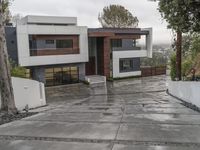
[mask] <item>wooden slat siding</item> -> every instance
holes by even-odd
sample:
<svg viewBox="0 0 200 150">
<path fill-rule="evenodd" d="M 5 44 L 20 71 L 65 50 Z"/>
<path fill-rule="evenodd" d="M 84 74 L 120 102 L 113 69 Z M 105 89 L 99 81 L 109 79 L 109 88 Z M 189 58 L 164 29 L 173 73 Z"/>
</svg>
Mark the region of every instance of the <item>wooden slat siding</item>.
<svg viewBox="0 0 200 150">
<path fill-rule="evenodd" d="M 41 56 L 56 55 L 60 55 L 75 54 L 79 54 L 80 52 L 79 48 L 75 49 L 71 49 L 73 48 L 69 49 L 63 49 L 49 50 L 31 50 L 30 53 L 31 56 Z"/>
<path fill-rule="evenodd" d="M 86 70 L 86 75 L 95 75 L 96 74 L 96 70 L 94 69 L 96 69 L 96 65 L 95 56 L 93 56 L 89 58 L 89 62 L 86 63 L 86 68 L 85 66 Z"/>
<path fill-rule="evenodd" d="M 108 79 L 110 76 L 110 48 L 111 50 L 110 45 L 110 38 L 104 38 L 104 42 L 103 55 L 104 59 L 103 57 L 103 69 L 104 77 L 105 75 Z"/>
<path fill-rule="evenodd" d="M 79 35 L 32 35 L 33 37 L 33 39 L 38 40 L 48 40 L 63 39 L 75 39 L 73 38 L 78 39 L 79 37 Z"/>
<path fill-rule="evenodd" d="M 161 75 L 166 74 L 166 68 L 167 70 L 166 66 L 164 67 L 156 67 L 156 73 L 157 75 Z"/>
<path fill-rule="evenodd" d="M 141 68 L 142 76 L 143 77 L 153 76 L 158 75 L 165 75 L 166 73 L 166 66 L 162 66 L 164 67 L 143 67 Z"/>
<path fill-rule="evenodd" d="M 139 35 L 125 35 L 121 34 L 119 35 L 114 35 L 116 36 L 110 38 L 114 39 L 139 39 L 142 37 Z"/>
<path fill-rule="evenodd" d="M 91 32 L 93 33 L 89 33 L 88 36 L 91 37 L 110 37 L 115 36 L 115 34 L 111 32 Z"/>
<path fill-rule="evenodd" d="M 93 33 L 89 33 L 88 36 L 91 37 L 108 37 L 114 39 L 139 39 L 142 37 L 139 35 L 134 35 L 120 34 L 121 35 L 117 34 L 116 34 L 108 32 L 91 32 Z"/>
</svg>

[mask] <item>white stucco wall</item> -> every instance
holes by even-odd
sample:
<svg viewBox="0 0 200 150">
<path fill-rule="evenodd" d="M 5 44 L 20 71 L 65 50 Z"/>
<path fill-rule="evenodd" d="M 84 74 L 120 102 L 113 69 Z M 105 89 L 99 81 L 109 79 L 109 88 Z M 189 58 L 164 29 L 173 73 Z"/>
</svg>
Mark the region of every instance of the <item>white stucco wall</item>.
<svg viewBox="0 0 200 150">
<path fill-rule="evenodd" d="M 152 58 L 153 36 L 153 29 L 151 28 L 144 28 L 140 30 L 147 31 L 150 33 L 147 35 L 146 36 L 146 44 L 145 42 L 146 47 L 145 49 L 139 50 L 125 50 L 125 49 L 121 51 L 113 51 L 113 78 L 117 78 L 133 76 L 139 76 L 141 75 L 141 71 L 124 72 L 120 72 L 119 67 L 119 62 L 121 58 L 138 58 L 147 57 Z"/>
<path fill-rule="evenodd" d="M 195 105 L 200 108 L 200 82 L 195 82 L 179 81 L 169 81 L 168 83 L 168 87 L 169 93 L 176 97 L 177 97 L 189 103 L 191 103 Z"/>
<path fill-rule="evenodd" d="M 60 17 L 56 16 L 39 16 L 29 15 L 23 18 L 19 21 L 18 20 L 19 24 L 38 24 L 36 23 L 43 24 L 62 24 L 77 25 L 77 17 L 66 17 L 58 16 Z"/>
<path fill-rule="evenodd" d="M 145 31 L 149 31 L 149 33 L 150 34 L 146 35 L 146 42 L 147 56 L 148 58 L 152 58 L 153 48 L 153 28 L 144 28 L 140 30 Z"/>
<path fill-rule="evenodd" d="M 33 80 L 18 78 L 12 77 L 12 81 L 14 93 L 15 103 L 18 110 L 23 110 L 27 104 L 29 107 L 30 108 L 34 108 L 46 105 L 46 100 L 44 84 Z M 1 96 L 0 98 L 1 100 Z M 0 104 L 1 106 L 1 102 Z"/>
<path fill-rule="evenodd" d="M 31 66 L 48 65 L 52 65 L 70 63 L 75 63 L 88 62 L 88 38 L 87 27 L 75 26 L 69 26 L 49 25 L 22 25 L 18 24 L 17 27 L 17 36 L 18 54 L 19 64 L 22 66 Z M 29 38 L 28 36 L 33 34 L 44 35 L 79 35 L 80 54 L 59 55 L 43 56 L 30 56 L 29 43 Z"/>
<path fill-rule="evenodd" d="M 134 58 L 143 57 L 147 57 L 147 50 L 124 50 L 122 51 L 113 51 L 113 78 L 129 77 L 130 76 L 139 76 L 141 75 L 141 71 L 123 72 L 120 72 L 119 66 L 119 62 L 121 58 Z"/>
</svg>

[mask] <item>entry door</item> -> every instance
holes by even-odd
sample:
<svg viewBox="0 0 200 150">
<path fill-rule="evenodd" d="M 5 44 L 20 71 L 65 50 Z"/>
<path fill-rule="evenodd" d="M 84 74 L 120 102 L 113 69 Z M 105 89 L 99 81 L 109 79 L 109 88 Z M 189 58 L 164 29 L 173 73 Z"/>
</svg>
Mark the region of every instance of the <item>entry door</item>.
<svg viewBox="0 0 200 150">
<path fill-rule="evenodd" d="M 96 73 L 96 67 L 95 69 L 96 63 L 95 56 L 93 56 L 89 58 L 89 62 L 86 63 L 86 75 L 95 75 Z"/>
</svg>

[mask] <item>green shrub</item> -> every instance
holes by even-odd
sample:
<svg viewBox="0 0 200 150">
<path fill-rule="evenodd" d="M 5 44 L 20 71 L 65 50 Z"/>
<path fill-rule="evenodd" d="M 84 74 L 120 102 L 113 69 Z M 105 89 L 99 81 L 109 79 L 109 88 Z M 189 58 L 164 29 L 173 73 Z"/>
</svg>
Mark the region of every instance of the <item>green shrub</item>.
<svg viewBox="0 0 200 150">
<path fill-rule="evenodd" d="M 11 71 L 11 75 L 14 77 L 26 78 L 26 69 L 22 67 L 16 66 L 14 67 L 12 67 Z"/>
<path fill-rule="evenodd" d="M 170 72 L 171 80 L 175 81 L 176 75 L 177 71 L 176 73 L 176 55 L 177 54 L 173 53 L 170 58 Z"/>
<path fill-rule="evenodd" d="M 166 66 L 167 62 L 167 59 L 164 55 L 164 54 L 157 52 L 153 52 L 153 54 L 152 58 L 141 58 L 141 66 L 155 66 L 153 67 L 158 66 Z"/>
<path fill-rule="evenodd" d="M 191 58 L 189 57 L 183 61 L 182 64 L 182 76 L 185 77 L 186 77 L 191 70 L 193 66 L 193 62 Z"/>
<path fill-rule="evenodd" d="M 10 59 L 11 71 L 11 76 L 15 77 L 26 78 L 26 68 L 18 66 L 15 62 Z"/>
</svg>

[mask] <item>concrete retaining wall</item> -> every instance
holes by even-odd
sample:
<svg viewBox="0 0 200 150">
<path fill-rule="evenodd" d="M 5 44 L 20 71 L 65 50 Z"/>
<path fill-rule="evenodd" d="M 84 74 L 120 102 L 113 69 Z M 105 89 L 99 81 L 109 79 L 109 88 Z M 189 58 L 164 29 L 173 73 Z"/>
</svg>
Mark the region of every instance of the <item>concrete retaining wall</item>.
<svg viewBox="0 0 200 150">
<path fill-rule="evenodd" d="M 46 99 L 45 92 L 45 88 L 43 83 L 32 80 L 19 78 L 12 77 L 12 81 L 14 93 L 16 108 L 17 106 L 18 110 L 23 110 L 27 104 L 29 107 L 30 108 L 34 108 L 46 105 Z M 1 97 L 0 95 L 0 99 L 1 101 Z M 0 100 L 0 104 L 1 106 L 1 102 Z"/>
<path fill-rule="evenodd" d="M 183 100 L 184 101 L 188 103 L 190 103 L 198 107 L 199 109 L 200 107 L 200 82 L 195 82 L 179 81 L 169 81 L 168 84 L 168 92 L 172 95 Z"/>
</svg>

